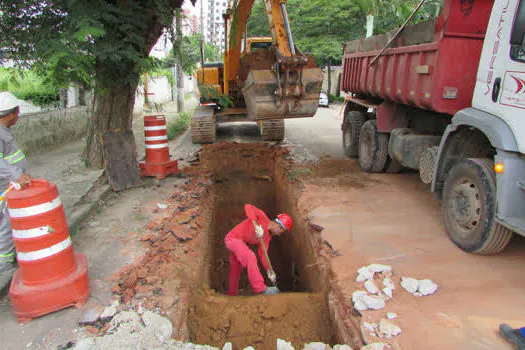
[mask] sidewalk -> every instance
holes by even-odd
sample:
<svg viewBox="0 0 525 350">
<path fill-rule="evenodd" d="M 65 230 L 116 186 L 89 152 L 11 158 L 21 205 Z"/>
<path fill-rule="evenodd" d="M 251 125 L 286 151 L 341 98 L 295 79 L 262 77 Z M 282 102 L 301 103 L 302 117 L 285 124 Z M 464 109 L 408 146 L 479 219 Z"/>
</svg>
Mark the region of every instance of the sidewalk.
<svg viewBox="0 0 525 350">
<path fill-rule="evenodd" d="M 64 145 L 52 151 L 30 156 L 28 156 L 29 172 L 34 178 L 41 178 L 56 184 L 63 204 L 69 228 L 71 234 L 76 230 L 78 226 L 92 211 L 98 205 L 102 198 L 110 192 L 110 188 L 108 184 L 100 180 L 103 170 L 87 168 L 81 157 L 85 144 L 83 140 L 69 144 Z M 145 154 L 144 143 L 144 131 L 142 114 L 135 115 L 133 126 L 139 159 L 143 158 Z M 164 114 L 169 122 L 174 120 L 178 112 L 176 102 L 169 102 L 163 106 L 164 111 L 151 114 Z M 185 101 L 185 110 L 190 111 L 196 106 L 197 100 L 193 98 Z M 6 293 L 9 286 L 9 282 L 0 281 L 0 296 Z M 173 149 L 174 139 L 170 145 Z"/>
</svg>

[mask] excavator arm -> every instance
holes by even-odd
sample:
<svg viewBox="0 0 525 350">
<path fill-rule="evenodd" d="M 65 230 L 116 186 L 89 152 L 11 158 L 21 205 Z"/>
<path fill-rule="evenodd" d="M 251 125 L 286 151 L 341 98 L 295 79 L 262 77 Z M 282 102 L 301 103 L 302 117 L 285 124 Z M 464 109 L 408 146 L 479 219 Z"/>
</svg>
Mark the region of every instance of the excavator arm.
<svg viewBox="0 0 525 350">
<path fill-rule="evenodd" d="M 254 120 L 258 123 L 263 140 L 274 141 L 283 141 L 285 125 L 283 118 L 313 117 L 317 110 L 323 78 L 322 73 L 311 56 L 303 54 L 295 47 L 286 9 L 286 0 L 263 0 L 272 36 L 272 45 L 269 49 L 252 51 L 248 50 L 241 56 L 243 34 L 246 33 L 246 25 L 255 0 L 230 0 L 229 8 L 223 16 L 225 28 L 225 43 L 224 62 L 204 63 L 197 73 L 197 79 L 201 95 L 201 105 L 195 110 L 191 120 L 192 143 L 214 143 L 216 138 L 215 127 L 218 122 L 237 120 L 239 115 L 248 120 Z M 219 101 L 225 96 L 234 103 L 231 109 L 219 107 Z"/>
<path fill-rule="evenodd" d="M 246 30 L 247 21 L 252 9 L 254 0 L 233 0 L 224 16 L 226 32 L 226 49 L 224 55 L 224 94 L 230 96 L 241 96 L 240 89 L 249 113 L 257 120 L 266 119 L 278 119 L 302 117 L 312 117 L 317 110 L 318 101 L 322 83 L 322 73 L 311 57 L 303 54 L 295 48 L 286 6 L 286 0 L 263 0 L 273 42 L 273 46 L 270 54 L 263 57 L 245 57 L 241 60 L 242 37 Z M 267 62 L 266 66 L 260 62 Z"/>
<path fill-rule="evenodd" d="M 254 0 L 235 0 L 230 2 L 230 6 L 228 10 L 224 15 L 226 39 L 225 46 L 226 46 L 225 57 L 225 75 L 228 81 L 235 81 L 238 76 L 241 53 L 242 39 L 253 6 Z M 294 45 L 286 7 L 286 0 L 263 0 L 267 16 L 273 44 L 283 57 L 290 57 L 296 54 Z M 225 87 L 225 94 L 228 94 L 229 89 Z"/>
</svg>

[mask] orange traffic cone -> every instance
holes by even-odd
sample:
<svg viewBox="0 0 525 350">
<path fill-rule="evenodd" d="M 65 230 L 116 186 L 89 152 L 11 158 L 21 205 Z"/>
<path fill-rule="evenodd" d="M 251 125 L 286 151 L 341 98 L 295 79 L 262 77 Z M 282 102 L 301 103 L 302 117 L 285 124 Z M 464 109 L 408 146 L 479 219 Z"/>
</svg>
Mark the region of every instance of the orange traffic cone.
<svg viewBox="0 0 525 350">
<path fill-rule="evenodd" d="M 13 230 L 13 235 L 19 268 L 14 274 L 9 291 L 13 310 L 18 322 L 26 322 L 33 318 L 71 306 L 81 307 L 89 297 L 90 291 L 86 257 L 82 254 L 74 253 L 63 208 L 56 185 L 36 178 L 29 186 L 19 191 L 11 191 L 7 196 L 8 211 Z"/>
<path fill-rule="evenodd" d="M 177 160 L 170 161 L 166 123 L 166 120 L 164 116 L 145 116 L 144 119 L 145 139 L 146 157 L 146 161 L 139 164 L 140 168 L 140 173 L 142 177 L 146 176 L 155 177 L 162 179 L 168 175 L 173 174 L 178 172 L 178 164 Z"/>
</svg>

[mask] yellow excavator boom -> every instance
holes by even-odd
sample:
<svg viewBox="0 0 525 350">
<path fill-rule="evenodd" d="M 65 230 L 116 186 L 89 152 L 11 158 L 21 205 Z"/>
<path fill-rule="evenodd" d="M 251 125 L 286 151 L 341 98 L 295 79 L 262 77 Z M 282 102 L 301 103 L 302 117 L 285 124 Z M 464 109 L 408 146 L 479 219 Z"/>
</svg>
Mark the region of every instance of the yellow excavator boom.
<svg viewBox="0 0 525 350">
<path fill-rule="evenodd" d="M 315 64 L 312 57 L 302 53 L 295 47 L 289 21 L 285 0 L 263 0 L 265 11 L 268 21 L 272 39 L 272 46 L 267 50 L 258 50 L 254 52 L 245 52 L 241 54 L 247 22 L 253 7 L 254 0 L 231 0 L 227 11 L 223 16 L 225 28 L 225 43 L 224 62 L 222 66 L 214 67 L 207 65 L 196 75 L 201 81 L 201 94 L 205 100 L 210 97 L 209 91 L 220 92 L 231 99 L 235 108 L 246 108 L 250 117 L 256 120 L 281 119 L 303 117 L 311 117 L 316 113 L 322 82 L 322 72 Z M 215 70 L 206 74 L 208 67 Z M 217 80 L 217 67 L 220 76 Z"/>
</svg>

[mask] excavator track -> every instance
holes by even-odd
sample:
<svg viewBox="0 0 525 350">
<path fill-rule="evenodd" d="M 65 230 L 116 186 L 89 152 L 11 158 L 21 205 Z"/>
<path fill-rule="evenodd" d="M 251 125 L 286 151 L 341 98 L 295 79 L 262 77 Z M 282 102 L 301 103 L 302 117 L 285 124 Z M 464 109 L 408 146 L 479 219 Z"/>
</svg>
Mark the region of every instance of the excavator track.
<svg viewBox="0 0 525 350">
<path fill-rule="evenodd" d="M 215 143 L 216 139 L 215 112 L 215 108 L 212 106 L 198 106 L 195 110 L 191 118 L 191 136 L 193 144 L 198 144 Z"/>
<path fill-rule="evenodd" d="M 259 127 L 262 138 L 265 141 L 281 141 L 284 139 L 285 129 L 285 123 L 284 119 L 270 119 L 268 120 L 262 120 L 258 122 Z"/>
</svg>

